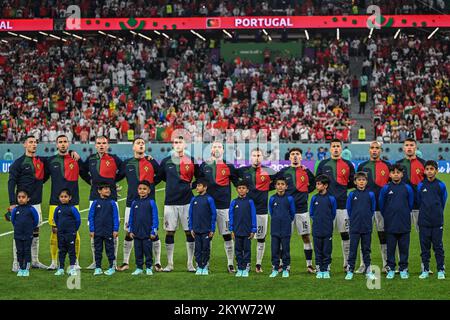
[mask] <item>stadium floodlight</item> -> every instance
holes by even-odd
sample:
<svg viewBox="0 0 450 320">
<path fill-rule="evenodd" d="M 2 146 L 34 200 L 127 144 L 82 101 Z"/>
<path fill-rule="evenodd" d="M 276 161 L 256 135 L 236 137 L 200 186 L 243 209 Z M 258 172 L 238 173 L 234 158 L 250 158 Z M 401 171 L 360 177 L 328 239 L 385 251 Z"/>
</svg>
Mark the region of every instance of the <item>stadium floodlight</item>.
<svg viewBox="0 0 450 320">
<path fill-rule="evenodd" d="M 157 35 L 161 35 L 161 33 L 159 31 L 155 30 L 154 31 Z"/>
<path fill-rule="evenodd" d="M 107 36 L 113 38 L 113 39 L 117 39 L 117 37 L 113 35 L 109 34 L 107 34 Z"/>
<path fill-rule="evenodd" d="M 428 37 L 428 39 L 431 39 L 435 33 L 439 30 L 439 27 L 437 27 Z"/>
<path fill-rule="evenodd" d="M 63 40 L 61 38 L 52 34 L 49 34 L 49 36 L 53 38 L 59 40 Z"/>
<path fill-rule="evenodd" d="M 270 41 L 272 41 L 272 39 L 270 35 L 268 37 L 269 42 Z"/>
<path fill-rule="evenodd" d="M 268 36 L 268 34 L 266 30 L 264 29 L 262 30 L 265 35 Z"/>
<path fill-rule="evenodd" d="M 341 29 L 337 28 L 336 39 L 339 40 L 340 40 L 340 30 Z"/>
<path fill-rule="evenodd" d="M 369 38 L 368 36 L 369 40 L 372 36 L 374 28 L 372 28 L 370 29 Z"/>
<path fill-rule="evenodd" d="M 192 33 L 204 41 L 206 41 L 206 38 L 205 38 L 201 35 L 195 31 L 194 30 L 190 30 L 191 32 Z"/>
<path fill-rule="evenodd" d="M 98 31 L 98 33 L 99 33 L 106 36 L 106 33 L 102 31 Z"/>
<path fill-rule="evenodd" d="M 309 39 L 309 34 L 307 30 L 305 28 L 304 32 L 305 32 L 306 39 L 309 40 L 310 38 Z"/>
<path fill-rule="evenodd" d="M 166 38 L 170 40 L 171 39 L 168 35 L 163 32 L 161 34 Z"/>
<path fill-rule="evenodd" d="M 23 38 L 27 40 L 30 40 L 31 42 L 32 38 L 21 34 L 19 34 L 19 37 Z"/>
<path fill-rule="evenodd" d="M 45 36 L 49 36 L 49 34 L 41 31 L 39 31 L 39 34 L 41 34 Z"/>
<path fill-rule="evenodd" d="M 232 36 L 229 32 L 224 29 L 223 28 L 223 32 L 229 37 L 232 38 Z"/>
<path fill-rule="evenodd" d="M 394 39 L 397 39 L 398 35 L 399 36 L 401 29 L 398 29 L 394 36 Z"/>
<path fill-rule="evenodd" d="M 72 34 L 68 32 L 64 31 L 63 32 L 64 34 L 74 37 L 80 40 L 84 40 L 86 39 L 82 37 L 75 34 Z"/>
<path fill-rule="evenodd" d="M 3 39 L 1 39 L 2 42 L 7 43 L 9 42 Z"/>
<path fill-rule="evenodd" d="M 132 35 L 137 35 L 137 33 L 135 31 L 131 30 L 130 29 L 130 33 L 134 34 Z"/>
<path fill-rule="evenodd" d="M 7 33 L 14 36 L 18 36 L 19 35 L 13 32 L 9 32 Z"/>
<path fill-rule="evenodd" d="M 152 38 L 149 37 L 143 34 L 140 33 L 136 34 L 140 37 L 141 37 L 148 40 L 148 41 L 152 41 Z"/>
</svg>

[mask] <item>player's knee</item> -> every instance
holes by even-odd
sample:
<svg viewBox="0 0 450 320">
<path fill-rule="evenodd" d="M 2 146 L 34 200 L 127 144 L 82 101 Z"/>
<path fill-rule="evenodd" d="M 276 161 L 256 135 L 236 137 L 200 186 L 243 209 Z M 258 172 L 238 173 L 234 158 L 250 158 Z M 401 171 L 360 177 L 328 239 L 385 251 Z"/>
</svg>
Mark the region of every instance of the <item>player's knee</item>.
<svg viewBox="0 0 450 320">
<path fill-rule="evenodd" d="M 310 238 L 309 234 L 305 234 L 307 235 L 302 235 L 302 239 L 305 244 L 311 243 L 310 242 Z"/>
<path fill-rule="evenodd" d="M 166 244 L 173 244 L 174 242 L 174 235 L 172 234 L 173 235 L 166 234 L 165 241 Z"/>
<path fill-rule="evenodd" d="M 342 233 L 341 234 L 341 239 L 344 241 L 350 240 L 349 234 L 348 232 L 344 232 Z"/>
<path fill-rule="evenodd" d="M 265 238 L 261 239 L 257 239 L 257 242 L 260 243 L 265 243 Z"/>
<path fill-rule="evenodd" d="M 225 234 L 227 235 L 223 235 L 224 242 L 225 241 L 231 241 L 232 239 L 232 238 L 231 234 Z"/>
<path fill-rule="evenodd" d="M 125 237 L 125 241 L 133 241 L 133 240 L 130 235 L 131 234 L 127 232 Z"/>
<path fill-rule="evenodd" d="M 379 238 L 380 244 L 386 244 L 386 237 L 385 232 L 381 231 L 382 232 L 378 232 L 378 236 Z"/>
</svg>

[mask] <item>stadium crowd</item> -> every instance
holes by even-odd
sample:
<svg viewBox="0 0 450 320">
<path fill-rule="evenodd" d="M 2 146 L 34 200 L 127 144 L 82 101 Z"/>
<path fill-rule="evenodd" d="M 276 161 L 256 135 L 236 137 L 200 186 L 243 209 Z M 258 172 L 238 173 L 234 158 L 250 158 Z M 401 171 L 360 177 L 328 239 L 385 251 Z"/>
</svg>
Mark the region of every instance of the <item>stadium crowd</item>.
<svg viewBox="0 0 450 320">
<path fill-rule="evenodd" d="M 382 14 L 413 14 L 417 13 L 428 14 L 448 13 L 449 5 L 443 0 L 427 0 L 423 1 L 409 0 L 394 1 L 382 0 L 339 1 L 327 0 L 266 0 L 261 2 L 254 0 L 249 1 L 239 0 L 213 0 L 209 1 L 201 0 L 177 0 L 173 1 L 161 0 L 138 0 L 134 1 L 116 0 L 44 0 L 40 1 L 20 0 L 2 0 L 0 4 L 0 11 L 3 18 L 62 18 L 66 17 L 68 5 L 79 5 L 83 17 L 127 17 L 131 16 L 140 17 L 178 17 L 201 16 L 243 16 L 272 15 L 330 15 L 353 14 L 366 14 L 366 9 L 369 5 L 374 4 L 380 6 Z"/>
</svg>

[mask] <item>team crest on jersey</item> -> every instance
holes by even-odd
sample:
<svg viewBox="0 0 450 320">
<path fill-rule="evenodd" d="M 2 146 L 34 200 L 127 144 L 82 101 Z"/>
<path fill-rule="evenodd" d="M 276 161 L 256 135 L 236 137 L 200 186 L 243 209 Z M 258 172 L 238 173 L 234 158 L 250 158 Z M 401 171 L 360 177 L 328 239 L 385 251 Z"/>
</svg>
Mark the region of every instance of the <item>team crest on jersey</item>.
<svg viewBox="0 0 450 320">
<path fill-rule="evenodd" d="M 190 167 L 189 165 L 185 165 L 186 172 L 187 171 L 188 171 Z"/>
<path fill-rule="evenodd" d="M 136 205 L 135 208 L 136 210 L 138 207 L 138 205 Z"/>
<path fill-rule="evenodd" d="M 239 205 L 236 205 L 235 208 L 239 208 Z"/>
<path fill-rule="evenodd" d="M 261 176 L 261 181 L 265 181 L 265 176 Z"/>
<path fill-rule="evenodd" d="M 300 180 L 303 182 L 304 182 L 305 178 L 304 176 L 301 176 Z"/>
<path fill-rule="evenodd" d="M 224 169 L 223 168 L 221 172 L 223 176 L 224 175 L 226 174 L 226 170 Z"/>
<path fill-rule="evenodd" d="M 318 205 L 319 203 L 317 201 L 313 204 Z"/>
<path fill-rule="evenodd" d="M 105 163 L 107 167 L 108 166 L 109 167 L 110 166 L 110 162 L 108 159 Z"/>
<path fill-rule="evenodd" d="M 346 170 L 344 169 L 341 170 L 342 174 L 346 174 Z"/>
<path fill-rule="evenodd" d="M 149 169 L 148 166 L 145 166 L 144 169 L 147 173 Z"/>
<path fill-rule="evenodd" d="M 427 189 L 425 187 L 422 192 L 427 192 Z"/>
<path fill-rule="evenodd" d="M 70 163 L 69 166 L 70 170 L 73 170 L 74 166 L 73 163 Z"/>
<path fill-rule="evenodd" d="M 382 177 L 383 175 L 384 177 L 386 173 L 383 169 L 381 172 Z"/>
<path fill-rule="evenodd" d="M 40 169 L 41 167 L 39 163 L 36 164 L 37 169 Z"/>
<path fill-rule="evenodd" d="M 416 170 L 416 174 L 420 174 L 421 171 L 418 167 Z"/>
<path fill-rule="evenodd" d="M 355 196 L 354 199 L 355 200 L 359 199 Z"/>
<path fill-rule="evenodd" d="M 391 190 L 388 194 L 393 194 L 395 193 Z"/>
<path fill-rule="evenodd" d="M 277 203 L 275 201 L 274 206 L 277 206 Z"/>
</svg>

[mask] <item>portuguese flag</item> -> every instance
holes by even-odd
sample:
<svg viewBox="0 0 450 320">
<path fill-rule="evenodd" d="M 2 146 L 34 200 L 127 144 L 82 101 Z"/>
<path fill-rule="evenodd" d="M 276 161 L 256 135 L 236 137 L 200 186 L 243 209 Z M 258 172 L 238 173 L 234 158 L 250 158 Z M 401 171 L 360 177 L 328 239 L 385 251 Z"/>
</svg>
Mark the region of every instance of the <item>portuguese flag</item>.
<svg viewBox="0 0 450 320">
<path fill-rule="evenodd" d="M 156 130 L 156 140 L 159 141 L 166 142 L 170 142 L 171 140 L 171 136 L 173 131 L 173 127 L 171 126 L 167 126 L 169 127 L 158 127 Z"/>
</svg>

